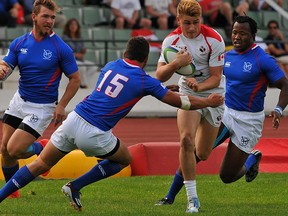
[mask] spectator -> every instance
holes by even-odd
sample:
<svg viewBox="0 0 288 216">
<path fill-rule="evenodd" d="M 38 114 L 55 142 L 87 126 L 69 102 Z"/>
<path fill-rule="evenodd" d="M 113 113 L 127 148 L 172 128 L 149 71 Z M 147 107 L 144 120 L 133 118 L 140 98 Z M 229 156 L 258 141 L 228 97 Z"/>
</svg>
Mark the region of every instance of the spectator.
<svg viewBox="0 0 288 216">
<path fill-rule="evenodd" d="M 86 60 L 85 59 L 85 54 L 87 50 L 85 47 L 84 42 L 80 40 L 82 39 L 81 34 L 81 27 L 77 19 L 73 18 L 69 19 L 65 25 L 62 38 L 71 48 L 73 50 L 78 66 L 80 72 L 81 82 L 80 88 L 88 88 L 88 80 L 96 73 L 98 68 L 95 64 L 96 63 Z"/>
<path fill-rule="evenodd" d="M 235 9 L 235 11 L 233 13 L 233 17 L 235 17 L 239 15 L 243 15 L 247 14 L 247 13 L 249 10 L 249 2 L 245 0 L 239 0 L 238 5 L 234 5 Z"/>
<path fill-rule="evenodd" d="M 83 0 L 83 4 L 86 5 L 96 5 L 110 8 L 111 2 L 111 0 Z"/>
<path fill-rule="evenodd" d="M 20 7 L 19 2 L 18 4 L 17 0 L 7 0 L 3 1 L 4 0 L 0 1 L 0 14 L 1 12 L 0 21 L 0 26 L 15 27 L 17 26 L 17 23 L 18 11 Z"/>
<path fill-rule="evenodd" d="M 34 2 L 34 0 L 18 0 L 18 1 L 21 5 L 23 7 L 24 13 L 24 24 L 33 26 L 33 22 L 31 14 L 32 14 L 32 10 Z M 55 22 L 54 27 L 59 28 L 64 28 L 64 26 L 66 22 L 66 17 L 58 12 L 56 18 L 55 17 Z"/>
<path fill-rule="evenodd" d="M 273 20 L 269 21 L 267 26 L 268 28 L 268 34 L 266 38 L 265 39 L 267 42 L 267 47 L 266 51 L 271 55 L 274 56 L 282 70 L 285 72 L 285 75 L 288 79 L 288 44 L 283 34 L 279 28 L 279 25 L 277 21 Z"/>
<path fill-rule="evenodd" d="M 225 29 L 227 37 L 230 38 L 231 34 L 231 29 L 233 18 L 232 19 L 233 12 L 232 5 L 228 2 L 224 2 L 221 0 L 199 0 L 199 4 L 201 5 L 202 9 L 202 14 L 204 18 L 204 22 L 208 25 L 212 27 L 220 27 Z"/>
<path fill-rule="evenodd" d="M 145 0 L 145 9 L 147 14 L 151 20 L 152 22 L 152 27 L 159 29 L 172 29 L 176 27 L 177 26 L 176 19 L 176 7 L 173 1 L 171 0 Z"/>
<path fill-rule="evenodd" d="M 257 11 L 264 10 L 273 10 L 273 8 L 266 2 L 264 1 L 266 0 L 247 0 L 245 1 L 249 3 L 249 10 Z M 281 8 L 283 5 L 283 0 L 274 0 Z"/>
<path fill-rule="evenodd" d="M 145 29 L 150 29 L 151 25 L 151 23 L 150 19 L 144 17 L 140 17 L 140 13 L 139 12 L 141 9 L 140 1 L 138 0 L 112 0 L 111 3 L 112 12 L 115 18 L 113 19 L 111 23 L 113 27 L 116 27 L 116 29 L 121 29 L 125 28 L 138 29 L 142 28 Z"/>
<path fill-rule="evenodd" d="M 235 11 L 233 15 L 233 17 L 236 17 L 238 15 L 246 15 L 249 10 L 254 11 L 269 10 L 273 10 L 273 8 L 264 0 L 239 0 L 239 2 L 237 6 L 235 4 Z M 283 0 L 274 0 L 281 8 L 283 5 Z"/>
</svg>

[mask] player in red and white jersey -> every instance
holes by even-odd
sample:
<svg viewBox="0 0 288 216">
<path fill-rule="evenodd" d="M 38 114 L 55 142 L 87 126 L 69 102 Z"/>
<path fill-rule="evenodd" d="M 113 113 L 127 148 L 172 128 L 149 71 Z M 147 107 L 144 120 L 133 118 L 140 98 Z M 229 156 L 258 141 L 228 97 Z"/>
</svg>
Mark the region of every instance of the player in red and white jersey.
<svg viewBox="0 0 288 216">
<path fill-rule="evenodd" d="M 160 81 L 164 82 L 171 78 L 174 73 L 181 67 L 188 65 L 192 62 L 196 66 L 196 71 L 189 77 L 181 76 L 178 83 L 179 91 L 183 94 L 198 96 L 203 97 L 208 97 L 213 91 L 224 95 L 225 91 L 225 78 L 222 73 L 223 71 L 225 44 L 222 37 L 213 29 L 201 24 L 202 16 L 202 9 L 198 2 L 193 0 L 182 0 L 177 7 L 177 20 L 179 27 L 168 35 L 163 42 L 162 49 L 162 53 L 158 62 L 158 66 L 156 72 L 156 76 Z M 177 115 L 177 119 L 180 138 L 180 151 L 179 155 L 180 167 L 175 175 L 176 181 L 184 181 L 187 193 L 188 203 L 186 212 L 191 213 L 198 212 L 200 205 L 196 189 L 196 157 L 202 160 L 206 160 L 211 153 L 213 144 L 217 136 L 224 110 L 223 106 L 215 108 L 205 108 L 192 111 L 186 111 L 178 110 Z M 183 49 L 177 53 L 177 58 L 168 64 L 165 61 L 163 52 L 167 46 L 176 46 Z M 174 193 L 174 191 L 169 191 L 168 195 L 157 204 L 161 205 L 169 199 L 169 193 Z M 195 150 L 196 156 L 193 154 Z"/>
</svg>

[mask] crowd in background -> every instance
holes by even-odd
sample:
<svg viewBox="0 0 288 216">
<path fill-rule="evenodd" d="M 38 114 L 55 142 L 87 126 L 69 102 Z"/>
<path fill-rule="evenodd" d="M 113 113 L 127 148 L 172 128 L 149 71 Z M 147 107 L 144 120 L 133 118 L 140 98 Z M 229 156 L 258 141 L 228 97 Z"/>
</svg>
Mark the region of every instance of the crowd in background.
<svg viewBox="0 0 288 216">
<path fill-rule="evenodd" d="M 83 6 L 99 7 L 103 7 L 111 9 L 111 18 L 107 23 L 108 26 L 115 29 L 136 29 L 147 30 L 141 33 L 157 38 L 152 29 L 170 30 L 177 28 L 176 11 L 179 0 L 84 0 L 81 2 Z M 203 23 L 211 27 L 224 29 L 226 38 L 230 39 L 232 22 L 235 16 L 246 14 L 250 11 L 273 10 L 264 0 L 242 0 L 236 1 L 214 0 L 199 0 L 202 10 Z M 77 41 L 83 39 L 81 35 L 81 25 L 80 20 L 67 18 L 64 13 L 60 11 L 57 15 L 54 28 L 63 29 L 63 37 L 73 50 L 80 69 L 86 73 L 82 78 L 83 82 L 80 87 L 86 88 L 89 77 L 93 72 L 97 70 L 97 67 L 91 66 L 92 62 L 85 60 L 86 49 L 84 43 Z M 6 0 L 0 2 L 0 26 L 5 26 L 10 28 L 14 28 L 18 26 L 32 26 L 31 14 L 34 0 Z M 281 30 L 280 25 L 277 20 L 273 20 L 264 27 L 268 29 L 268 33 L 266 37 L 257 37 L 257 42 L 268 39 L 269 43 L 263 43 L 265 51 L 276 58 L 280 66 L 284 71 L 288 78 L 288 50 L 287 35 Z M 281 7 L 283 7 L 283 0 L 274 0 Z M 70 32 L 71 29 L 77 29 L 74 31 L 80 31 L 76 34 Z"/>
</svg>

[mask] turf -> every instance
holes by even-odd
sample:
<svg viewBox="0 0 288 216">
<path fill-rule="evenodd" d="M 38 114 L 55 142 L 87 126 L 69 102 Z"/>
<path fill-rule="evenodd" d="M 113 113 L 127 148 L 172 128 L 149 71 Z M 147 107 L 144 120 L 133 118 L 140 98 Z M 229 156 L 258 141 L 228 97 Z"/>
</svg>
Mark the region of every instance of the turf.
<svg viewBox="0 0 288 216">
<path fill-rule="evenodd" d="M 174 204 L 170 206 L 154 206 L 155 202 L 163 197 L 166 193 L 173 178 L 172 176 L 149 176 L 145 177 L 133 177 L 111 178 L 93 184 L 81 189 L 82 195 L 83 212 L 76 212 L 69 204 L 68 199 L 61 193 L 61 187 L 69 180 L 35 180 L 21 190 L 21 199 L 6 199 L 0 205 L 0 216 L 25 215 L 93 215 L 110 216 L 114 215 L 121 216 L 139 215 L 156 216 L 170 216 L 187 215 L 185 212 L 186 206 L 186 197 L 184 188 L 180 193 L 176 199 Z M 222 183 L 217 175 L 201 175 L 197 176 L 197 188 L 198 194 L 201 204 L 201 208 L 198 215 L 237 216 L 248 216 L 253 215 L 270 216 L 274 215 L 281 216 L 287 215 L 288 211 L 288 173 L 274 174 L 260 173 L 256 180 L 247 184 L 243 178 L 232 184 L 226 185 Z M 1 187 L 5 181 L 0 181 Z"/>
</svg>

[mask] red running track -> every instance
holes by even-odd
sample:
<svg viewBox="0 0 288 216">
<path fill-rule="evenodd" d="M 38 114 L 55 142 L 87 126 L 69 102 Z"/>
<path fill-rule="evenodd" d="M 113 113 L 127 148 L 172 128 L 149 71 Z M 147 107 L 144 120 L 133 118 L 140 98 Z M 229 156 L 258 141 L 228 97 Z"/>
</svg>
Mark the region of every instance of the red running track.
<svg viewBox="0 0 288 216">
<path fill-rule="evenodd" d="M 123 118 L 113 130 L 115 135 L 121 139 L 128 147 L 137 144 L 154 143 L 152 151 L 156 150 L 154 145 L 158 145 L 157 143 L 167 144 L 173 142 L 179 142 L 179 136 L 177 126 L 176 118 Z M 266 117 L 264 124 L 264 128 L 261 140 L 257 146 L 263 153 L 264 156 L 261 162 L 260 171 L 265 172 L 288 172 L 288 136 L 287 132 L 288 126 L 288 117 L 284 117 L 281 119 L 280 126 L 277 130 L 272 127 L 272 118 Z M 160 155 L 164 155 L 170 159 L 176 159 L 173 163 L 177 168 L 178 155 L 178 151 L 172 151 L 174 156 L 163 153 L 168 150 L 168 148 L 164 148 Z M 56 128 L 51 124 L 45 132 L 42 138 L 49 138 Z M 2 125 L 0 122 L 0 140 L 2 137 Z M 171 172 L 167 170 L 160 170 L 165 174 L 171 174 Z M 146 156 L 151 160 L 154 158 L 150 156 Z M 221 159 L 217 165 L 218 167 L 221 163 Z M 158 153 L 157 158 L 158 161 L 160 157 Z M 218 168 L 212 172 L 217 172 Z M 171 171 L 174 173 L 175 168 Z M 220 154 L 224 154 L 223 150 Z M 213 163 L 216 161 L 211 159 Z M 205 167 L 205 171 L 207 171 L 207 167 Z M 166 158 L 164 163 L 167 163 Z M 159 164 L 158 162 L 152 164 Z M 142 160 L 141 164 L 143 164 Z M 161 169 L 163 169 L 162 165 Z"/>
<path fill-rule="evenodd" d="M 151 142 L 179 142 L 179 136 L 177 126 L 176 118 L 124 118 L 119 122 L 113 130 L 114 134 L 118 137 L 128 146 L 130 146 L 138 143 Z M 288 138 L 288 117 L 284 117 L 281 119 L 280 126 L 277 130 L 272 127 L 272 118 L 266 117 L 264 124 L 264 128 L 262 138 Z M 55 129 L 52 123 L 45 132 L 42 138 L 49 138 Z M 0 124 L 0 139 L 2 139 L 2 121 Z"/>
</svg>

